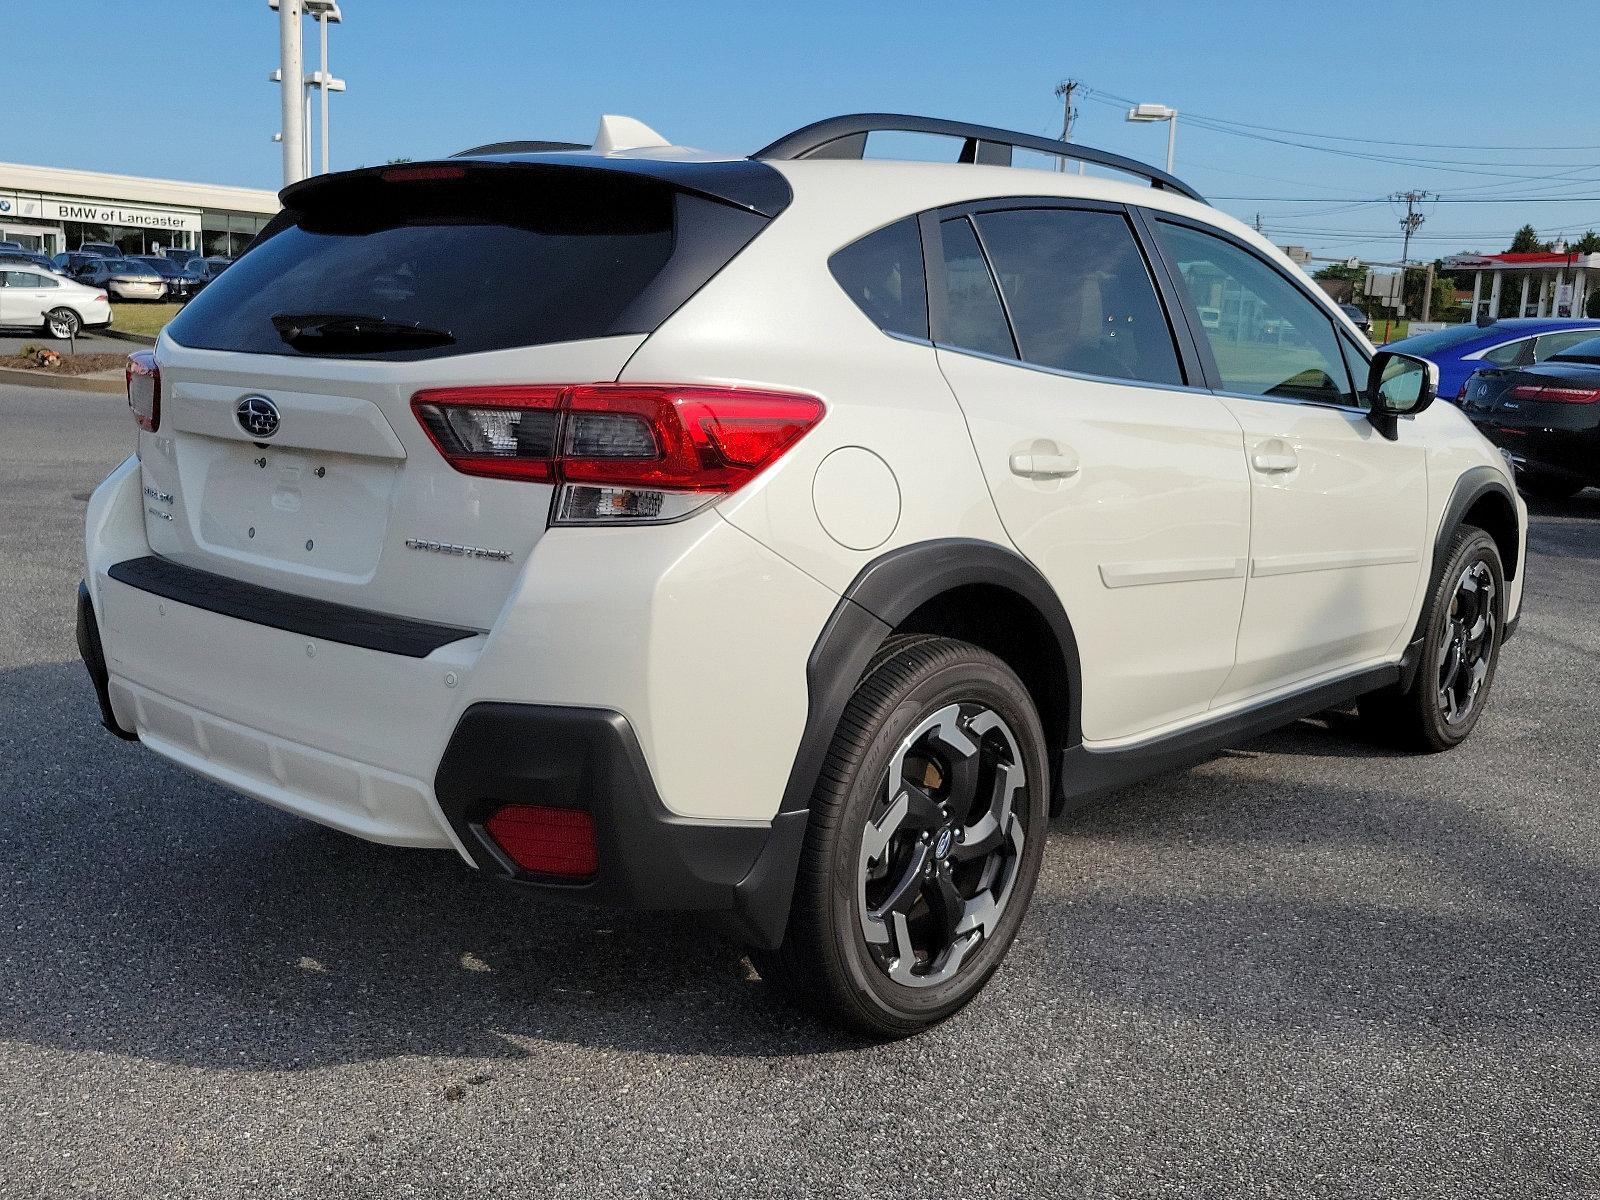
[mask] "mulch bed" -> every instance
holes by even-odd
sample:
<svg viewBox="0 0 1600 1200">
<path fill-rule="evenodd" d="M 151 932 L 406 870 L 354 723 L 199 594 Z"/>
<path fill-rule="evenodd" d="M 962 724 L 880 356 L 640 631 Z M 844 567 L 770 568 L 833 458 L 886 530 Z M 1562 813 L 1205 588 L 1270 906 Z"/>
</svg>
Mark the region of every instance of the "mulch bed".
<svg viewBox="0 0 1600 1200">
<path fill-rule="evenodd" d="M 127 359 L 126 353 L 94 353 L 71 355 L 62 353 L 59 364 L 52 367 L 41 367 L 33 357 L 17 355 L 0 355 L 0 368 L 33 370 L 43 374 L 73 376 L 108 370 L 119 370 L 125 367 Z"/>
</svg>

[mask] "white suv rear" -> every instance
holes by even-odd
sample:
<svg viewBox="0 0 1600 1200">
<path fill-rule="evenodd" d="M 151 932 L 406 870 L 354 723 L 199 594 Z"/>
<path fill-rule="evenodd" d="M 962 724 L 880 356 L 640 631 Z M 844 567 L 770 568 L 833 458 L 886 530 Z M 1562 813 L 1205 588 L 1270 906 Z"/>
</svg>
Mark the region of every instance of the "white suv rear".
<svg viewBox="0 0 1600 1200">
<path fill-rule="evenodd" d="M 283 214 L 129 366 L 139 450 L 99 487 L 90 506 L 78 635 L 110 729 L 236 790 L 370 840 L 456 850 L 468 864 L 554 896 L 710 913 L 752 948 L 761 970 L 841 1021 L 887 1036 L 911 1032 L 958 1009 L 997 967 L 1026 910 L 1053 812 L 1303 714 L 1355 699 L 1377 729 L 1427 749 L 1455 745 L 1475 723 L 1520 603 L 1525 513 L 1503 461 L 1451 406 L 1429 407 L 1435 373 L 1421 360 L 1380 354 L 1271 246 L 1160 171 L 1077 145 L 1069 153 L 1156 185 L 1008 167 L 1014 147 L 1063 154 L 1070 148 L 1022 134 L 921 118 L 866 116 L 819 122 L 744 160 L 669 148 L 635 122 L 607 118 L 595 147 L 489 146 L 449 160 L 325 175 L 285 189 Z M 861 162 L 867 136 L 883 128 L 959 138 L 960 164 Z"/>
</svg>

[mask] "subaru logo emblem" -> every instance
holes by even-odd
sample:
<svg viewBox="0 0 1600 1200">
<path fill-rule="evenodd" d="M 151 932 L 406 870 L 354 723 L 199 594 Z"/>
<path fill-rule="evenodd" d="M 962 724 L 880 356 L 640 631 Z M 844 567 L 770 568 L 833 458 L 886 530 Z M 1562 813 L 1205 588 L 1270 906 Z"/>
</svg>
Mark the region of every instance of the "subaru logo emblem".
<svg viewBox="0 0 1600 1200">
<path fill-rule="evenodd" d="M 273 402 L 263 395 L 247 395 L 239 400 L 236 406 L 236 418 L 241 428 L 254 439 L 263 440 L 272 436 L 279 428 L 280 414 Z"/>
<path fill-rule="evenodd" d="M 944 859 L 950 852 L 953 835 L 951 829 L 947 828 L 941 831 L 935 844 L 935 858 Z"/>
</svg>

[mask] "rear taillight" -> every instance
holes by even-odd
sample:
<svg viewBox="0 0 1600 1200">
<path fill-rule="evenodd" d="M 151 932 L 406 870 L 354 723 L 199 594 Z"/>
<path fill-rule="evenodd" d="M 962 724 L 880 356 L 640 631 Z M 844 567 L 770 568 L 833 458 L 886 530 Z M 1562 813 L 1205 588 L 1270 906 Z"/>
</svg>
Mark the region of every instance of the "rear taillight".
<svg viewBox="0 0 1600 1200">
<path fill-rule="evenodd" d="M 506 479 L 548 481 L 559 485 L 552 517 L 555 524 L 608 524 L 671 520 L 691 513 L 723 494 L 736 491 L 779 458 L 819 421 L 824 411 L 820 399 L 806 395 L 740 388 L 688 386 L 596 384 L 566 387 L 475 387 L 425 390 L 414 395 L 412 404 L 421 424 L 448 462 L 463 473 Z"/>
<path fill-rule="evenodd" d="M 1517 385 L 1510 390 L 1510 398 L 1518 400 L 1575 404 L 1587 404 L 1600 402 L 1600 389 L 1564 387 L 1549 385 Z"/>
<path fill-rule="evenodd" d="M 152 432 L 158 429 L 160 418 L 160 374 L 152 351 L 140 351 L 129 355 L 125 373 L 129 406 L 140 428 Z"/>
<path fill-rule="evenodd" d="M 485 823 L 484 829 L 505 854 L 521 869 L 533 873 L 570 878 L 584 878 L 594 874 L 599 866 L 593 819 L 588 811 L 519 804 L 501 806 Z"/>
</svg>

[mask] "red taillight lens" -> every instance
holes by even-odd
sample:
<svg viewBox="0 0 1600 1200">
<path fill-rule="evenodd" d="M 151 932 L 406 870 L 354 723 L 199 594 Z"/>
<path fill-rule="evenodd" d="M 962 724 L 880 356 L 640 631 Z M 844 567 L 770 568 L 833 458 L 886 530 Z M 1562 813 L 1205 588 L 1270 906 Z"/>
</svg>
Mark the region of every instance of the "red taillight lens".
<svg viewBox="0 0 1600 1200">
<path fill-rule="evenodd" d="M 779 457 L 814 425 L 823 412 L 821 402 L 809 396 L 738 389 L 610 385 L 573 388 L 568 394 L 561 474 L 565 482 L 681 491 L 726 493 L 736 490 Z M 655 443 L 653 452 L 643 454 L 641 433 L 648 433 Z M 614 445 L 605 445 L 606 433 L 612 434 Z"/>
<path fill-rule="evenodd" d="M 381 179 L 386 182 L 417 182 L 459 180 L 466 176 L 465 167 L 441 165 L 396 166 L 381 171 Z"/>
<path fill-rule="evenodd" d="M 1517 400 L 1577 404 L 1587 404 L 1600 402 L 1600 389 L 1578 388 L 1547 385 L 1519 385 L 1511 388 L 1510 397 Z"/>
<path fill-rule="evenodd" d="M 517 804 L 502 806 L 485 824 L 485 829 L 502 851 L 521 869 L 534 873 L 570 878 L 583 878 L 594 874 L 599 866 L 592 815 L 586 811 Z"/>
<path fill-rule="evenodd" d="M 129 355 L 125 372 L 129 405 L 140 428 L 149 431 L 157 430 L 160 419 L 160 375 L 153 353 L 149 351 L 140 351 Z"/>
<path fill-rule="evenodd" d="M 751 389 L 691 386 L 596 384 L 570 387 L 483 387 L 426 390 L 412 397 L 417 417 L 448 462 L 463 473 L 501 478 L 548 480 L 562 485 L 554 517 L 559 524 L 667 520 L 688 514 L 718 495 L 735 491 L 777 460 L 819 421 L 825 409 L 814 396 Z"/>
</svg>

